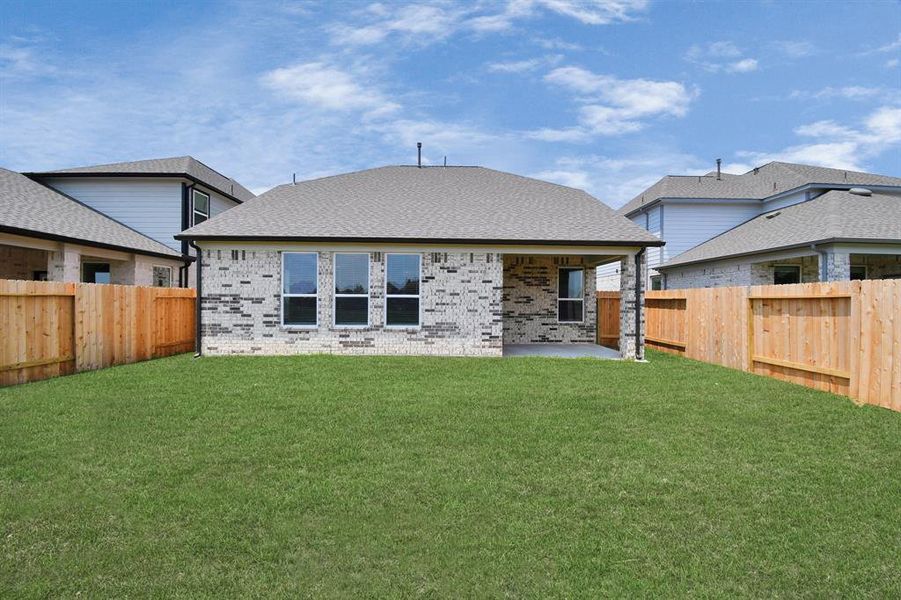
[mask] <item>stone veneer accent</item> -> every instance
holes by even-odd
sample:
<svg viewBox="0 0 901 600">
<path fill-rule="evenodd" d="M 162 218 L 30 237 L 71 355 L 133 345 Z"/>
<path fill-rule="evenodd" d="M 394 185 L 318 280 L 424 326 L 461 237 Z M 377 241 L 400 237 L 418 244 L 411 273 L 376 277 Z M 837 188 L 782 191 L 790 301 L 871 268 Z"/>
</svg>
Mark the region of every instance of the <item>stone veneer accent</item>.
<svg viewBox="0 0 901 600">
<path fill-rule="evenodd" d="M 244 250 L 204 250 L 202 254 L 202 353 L 212 355 L 235 354 L 292 354 L 313 353 L 501 356 L 502 352 L 502 255 L 493 253 L 422 253 L 421 310 L 422 322 L 419 328 L 384 328 L 385 253 L 370 252 L 370 326 L 341 328 L 333 326 L 333 252 L 319 252 L 318 297 L 319 327 L 314 329 L 294 329 L 281 326 L 281 257 L 278 251 Z"/>
<path fill-rule="evenodd" d="M 622 358 L 644 360 L 645 330 L 645 285 L 641 286 L 639 295 L 636 299 L 635 287 L 637 274 L 634 256 L 627 256 L 620 261 L 620 330 L 619 347 Z M 640 269 L 643 275 L 647 268 L 647 252 L 641 254 Z M 639 321 L 639 330 L 636 332 L 636 321 L 635 317 L 636 300 L 641 307 L 641 313 Z"/>
<path fill-rule="evenodd" d="M 596 339 L 596 326 L 595 269 L 584 265 L 583 258 L 575 256 L 520 255 L 506 255 L 503 260 L 504 269 L 503 274 L 504 291 L 503 298 L 503 344 L 562 343 L 594 343 Z M 579 323 L 559 323 L 557 315 L 558 283 L 558 268 L 565 266 L 585 267 L 583 321 Z"/>
<path fill-rule="evenodd" d="M 823 281 L 846 281 L 850 280 L 851 255 L 847 253 L 840 253 L 828 252 L 823 255 L 824 263 L 822 268 L 825 276 Z"/>
<path fill-rule="evenodd" d="M 774 284 L 774 265 L 800 265 L 802 282 L 819 282 L 819 261 L 816 255 L 796 258 L 754 263 L 734 261 L 723 261 L 671 269 L 666 271 L 666 289 L 768 285 Z"/>
</svg>

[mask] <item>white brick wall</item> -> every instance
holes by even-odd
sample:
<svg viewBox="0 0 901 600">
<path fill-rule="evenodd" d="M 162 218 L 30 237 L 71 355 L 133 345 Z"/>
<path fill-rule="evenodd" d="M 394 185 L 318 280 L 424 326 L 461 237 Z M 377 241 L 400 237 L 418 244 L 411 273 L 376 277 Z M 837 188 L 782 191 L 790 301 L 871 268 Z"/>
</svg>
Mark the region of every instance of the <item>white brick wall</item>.
<svg viewBox="0 0 901 600">
<path fill-rule="evenodd" d="M 278 251 L 208 250 L 202 256 L 202 349 L 204 354 L 299 354 L 303 353 L 476 355 L 499 356 L 502 352 L 502 318 L 501 311 L 502 255 L 491 253 L 422 253 L 421 309 L 422 321 L 420 328 L 400 329 L 384 327 L 384 297 L 385 253 L 370 252 L 370 326 L 363 328 L 338 328 L 333 326 L 333 252 L 319 252 L 318 301 L 319 327 L 314 329 L 290 329 L 280 325 L 281 303 L 281 259 Z"/>
</svg>

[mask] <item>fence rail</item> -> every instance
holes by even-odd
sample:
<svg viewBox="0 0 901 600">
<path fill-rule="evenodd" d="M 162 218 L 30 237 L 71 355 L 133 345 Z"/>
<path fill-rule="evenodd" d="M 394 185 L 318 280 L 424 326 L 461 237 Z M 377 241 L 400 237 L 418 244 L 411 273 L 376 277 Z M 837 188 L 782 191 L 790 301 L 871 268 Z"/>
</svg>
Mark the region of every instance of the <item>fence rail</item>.
<svg viewBox="0 0 901 600">
<path fill-rule="evenodd" d="M 718 364 L 852 397 L 857 401 L 901 411 L 901 280 L 862 281 L 745 287 L 705 288 L 646 292 L 646 341 L 649 347 L 703 361 Z M 598 293 L 599 315 L 615 300 L 609 292 Z M 608 324 L 605 335 L 613 335 Z"/>
<path fill-rule="evenodd" d="M 194 346 L 195 320 L 195 289 L 161 288 L 94 284 L 0 280 L 0 385 L 9 385 L 155 358 L 192 350 Z"/>
</svg>

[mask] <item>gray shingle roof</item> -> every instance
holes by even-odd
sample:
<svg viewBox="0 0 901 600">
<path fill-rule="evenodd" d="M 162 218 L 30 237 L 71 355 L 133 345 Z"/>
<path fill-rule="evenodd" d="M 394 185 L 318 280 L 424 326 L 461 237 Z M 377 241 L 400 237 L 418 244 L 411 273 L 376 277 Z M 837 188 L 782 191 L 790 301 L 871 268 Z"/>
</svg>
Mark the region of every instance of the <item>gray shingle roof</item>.
<svg viewBox="0 0 901 600">
<path fill-rule="evenodd" d="M 244 204 L 229 210 L 177 236 L 193 239 L 211 238 L 334 239 L 400 240 L 525 242 L 548 243 L 579 242 L 597 244 L 660 245 L 661 241 L 581 190 L 480 167 L 439 167 L 389 166 L 279 186 Z"/>
<path fill-rule="evenodd" d="M 27 175 L 39 177 L 75 175 L 79 176 L 96 175 L 119 175 L 186 176 L 210 187 L 216 191 L 244 202 L 256 196 L 236 181 L 223 175 L 190 156 L 178 157 L 133 161 L 31 173 Z"/>
<path fill-rule="evenodd" d="M 901 195 L 874 193 L 870 197 L 852 194 L 846 191 L 833 190 L 825 193 L 812 200 L 760 215 L 680 254 L 658 268 L 664 269 L 736 256 L 758 253 L 830 240 L 846 240 L 901 243 Z"/>
<path fill-rule="evenodd" d="M 748 199 L 762 200 L 774 195 L 809 184 L 830 184 L 838 186 L 871 185 L 901 186 L 901 178 L 874 174 L 783 162 L 772 162 L 740 175 L 724 174 L 719 181 L 714 172 L 699 176 L 666 176 L 619 209 L 620 214 L 627 215 L 660 198 Z"/>
<path fill-rule="evenodd" d="M 140 253 L 176 258 L 181 258 L 181 254 L 77 201 L 30 179 L 19 173 L 0 168 L 0 229 L 13 233 L 43 237 L 62 238 L 95 246 L 119 248 Z"/>
</svg>

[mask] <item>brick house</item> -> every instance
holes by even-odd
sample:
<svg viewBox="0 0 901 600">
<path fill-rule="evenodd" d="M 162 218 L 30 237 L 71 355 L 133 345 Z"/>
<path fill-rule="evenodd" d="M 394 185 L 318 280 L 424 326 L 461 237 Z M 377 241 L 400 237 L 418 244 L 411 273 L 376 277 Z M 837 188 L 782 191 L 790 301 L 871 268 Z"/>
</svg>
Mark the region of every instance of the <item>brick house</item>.
<svg viewBox="0 0 901 600">
<path fill-rule="evenodd" d="M 70 282 L 88 282 L 171 287 L 179 270 L 190 264 L 191 258 L 170 247 L 135 230 L 72 198 L 16 172 L 0 168 L 0 279 L 43 280 Z"/>
<path fill-rule="evenodd" d="M 640 285 L 646 247 L 664 243 L 581 190 L 479 167 L 432 167 L 398 166 L 379 168 L 280 186 L 178 235 L 198 249 L 199 312 L 198 351 L 204 354 L 279 354 L 312 353 L 469 355 L 500 356 L 506 349 L 526 344 L 594 344 L 596 337 L 595 271 L 598 265 L 620 263 L 622 302 L 620 347 L 623 358 L 643 357 L 643 291 Z"/>
<path fill-rule="evenodd" d="M 855 228 L 854 223 L 898 223 L 898 203 L 891 202 L 891 197 L 901 198 L 901 177 L 776 161 L 762 165 L 740 175 L 716 171 L 701 175 L 667 175 L 619 209 L 619 213 L 667 242 L 665 247 L 649 249 L 647 286 L 652 289 L 789 283 L 880 278 L 897 274 L 901 252 L 900 236 L 866 226 Z M 615 264 L 599 270 L 599 289 L 616 289 L 619 281 Z M 844 194 L 853 188 L 862 188 L 872 193 L 868 200 Z M 782 230 L 781 223 L 798 216 L 792 231 Z M 843 269 L 827 269 L 828 263 L 849 263 Z M 772 218 L 780 210 L 783 216 Z"/>
</svg>

